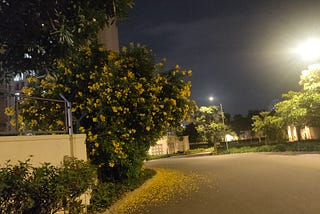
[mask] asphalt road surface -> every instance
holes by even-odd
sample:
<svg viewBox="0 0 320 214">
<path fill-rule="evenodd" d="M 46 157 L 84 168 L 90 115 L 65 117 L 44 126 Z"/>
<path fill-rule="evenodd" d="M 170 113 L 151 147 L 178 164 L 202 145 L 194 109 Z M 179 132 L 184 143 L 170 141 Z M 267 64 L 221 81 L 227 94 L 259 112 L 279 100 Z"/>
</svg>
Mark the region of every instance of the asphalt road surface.
<svg viewBox="0 0 320 214">
<path fill-rule="evenodd" d="M 266 213 L 293 214 L 320 214 L 320 154 L 285 154 L 269 153 L 259 154 L 253 153 L 248 154 L 178 158 L 173 158 L 154 160 L 146 163 L 146 167 L 154 167 L 177 170 L 188 174 L 189 173 L 197 174 L 205 178 L 205 182 L 200 185 L 198 191 L 195 191 L 178 198 L 172 198 L 170 202 L 159 206 L 155 206 L 149 205 L 145 212 L 141 211 L 138 213 L 167 214 L 212 214 L 216 213 L 223 214 L 249 214 L 253 213 L 262 214 Z"/>
</svg>

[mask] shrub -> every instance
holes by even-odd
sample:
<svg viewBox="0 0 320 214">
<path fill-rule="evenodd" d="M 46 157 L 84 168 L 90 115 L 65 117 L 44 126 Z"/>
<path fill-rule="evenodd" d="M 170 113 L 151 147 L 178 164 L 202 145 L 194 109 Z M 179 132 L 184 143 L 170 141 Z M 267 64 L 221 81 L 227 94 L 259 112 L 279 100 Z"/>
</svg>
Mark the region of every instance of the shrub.
<svg viewBox="0 0 320 214">
<path fill-rule="evenodd" d="M 95 170 L 87 163 L 83 161 L 70 158 L 62 163 L 60 167 L 53 166 L 48 163 L 44 163 L 39 167 L 34 167 L 29 163 L 30 159 L 15 165 L 11 164 L 9 160 L 4 167 L 0 168 L 0 207 L 1 213 L 24 213 L 26 214 L 37 213 L 41 214 L 54 213 L 63 208 L 64 209 L 72 213 L 79 213 L 81 206 L 78 197 L 86 191 L 93 183 L 95 179 Z"/>
<path fill-rule="evenodd" d="M 32 201 L 30 196 L 28 193 L 29 185 L 26 181 L 27 178 L 30 177 L 30 170 L 29 172 L 30 166 L 28 161 L 24 162 L 19 162 L 19 165 L 12 166 L 9 161 L 6 163 L 6 167 L 0 169 L 0 207 L 1 213 L 21 213 L 32 206 Z"/>
</svg>

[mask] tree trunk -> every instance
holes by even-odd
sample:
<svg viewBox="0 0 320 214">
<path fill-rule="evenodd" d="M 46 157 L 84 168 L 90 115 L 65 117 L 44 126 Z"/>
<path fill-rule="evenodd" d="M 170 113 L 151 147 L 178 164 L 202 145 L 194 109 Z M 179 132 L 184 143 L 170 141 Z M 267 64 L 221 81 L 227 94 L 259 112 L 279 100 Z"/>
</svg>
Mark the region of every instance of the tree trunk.
<svg viewBox="0 0 320 214">
<path fill-rule="evenodd" d="M 297 127 L 296 125 L 297 137 L 298 138 L 297 141 L 300 142 L 301 140 L 301 127 L 299 124 Z"/>
</svg>

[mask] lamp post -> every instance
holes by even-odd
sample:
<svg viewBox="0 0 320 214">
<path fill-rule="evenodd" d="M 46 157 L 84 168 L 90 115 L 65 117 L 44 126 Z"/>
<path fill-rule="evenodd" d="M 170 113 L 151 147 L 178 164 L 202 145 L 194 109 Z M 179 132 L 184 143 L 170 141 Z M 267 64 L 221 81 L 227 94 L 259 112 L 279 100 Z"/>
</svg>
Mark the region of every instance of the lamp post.
<svg viewBox="0 0 320 214">
<path fill-rule="evenodd" d="M 219 104 L 220 108 L 222 121 L 223 127 L 223 140 L 226 144 L 227 152 L 228 150 L 228 142 L 226 141 L 225 132 L 225 122 L 223 108 L 221 103 Z M 209 99 L 209 101 L 213 101 L 214 99 L 214 97 L 210 96 Z"/>
</svg>

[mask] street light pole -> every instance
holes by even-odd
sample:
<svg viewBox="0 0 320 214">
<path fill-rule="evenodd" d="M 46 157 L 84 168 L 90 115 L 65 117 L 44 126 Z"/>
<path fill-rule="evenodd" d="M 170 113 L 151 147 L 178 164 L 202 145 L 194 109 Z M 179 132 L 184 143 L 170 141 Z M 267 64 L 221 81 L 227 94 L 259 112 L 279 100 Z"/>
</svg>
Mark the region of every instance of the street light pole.
<svg viewBox="0 0 320 214">
<path fill-rule="evenodd" d="M 223 128 L 223 140 L 224 140 L 226 144 L 227 150 L 228 152 L 228 142 L 226 140 L 225 134 L 226 136 L 225 129 L 225 122 L 223 108 L 221 102 L 220 104 L 221 113 Z"/>
<path fill-rule="evenodd" d="M 221 114 L 223 127 L 223 139 L 222 139 L 226 144 L 227 151 L 229 150 L 228 146 L 228 142 L 226 141 L 225 132 L 225 121 L 223 109 L 221 102 L 219 105 L 220 105 Z M 210 96 L 209 99 L 209 101 L 213 101 L 214 99 L 214 97 Z"/>
</svg>

